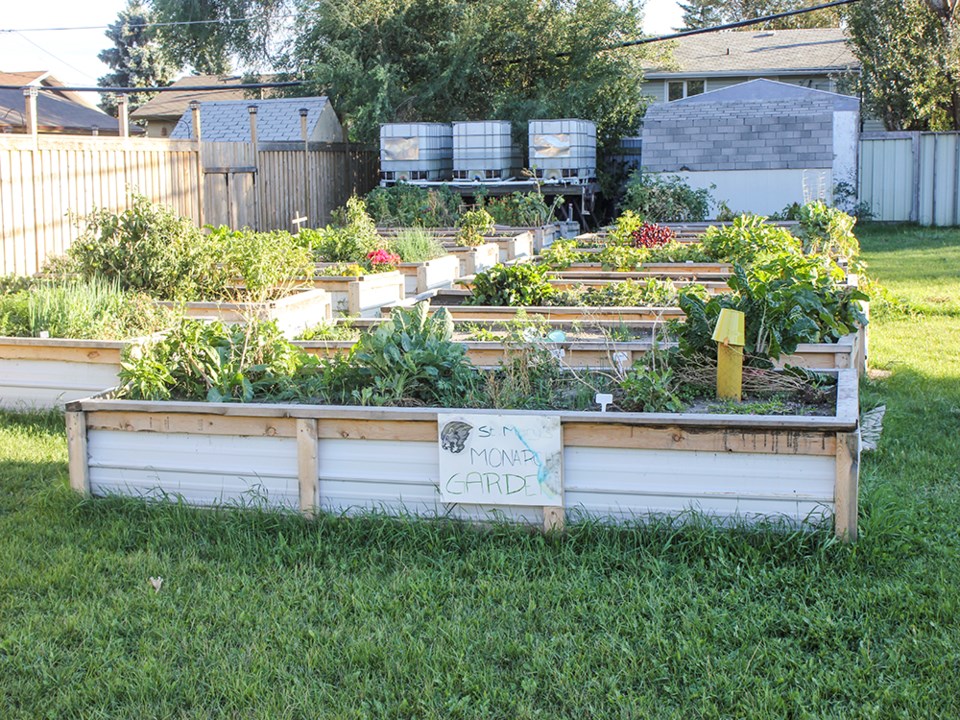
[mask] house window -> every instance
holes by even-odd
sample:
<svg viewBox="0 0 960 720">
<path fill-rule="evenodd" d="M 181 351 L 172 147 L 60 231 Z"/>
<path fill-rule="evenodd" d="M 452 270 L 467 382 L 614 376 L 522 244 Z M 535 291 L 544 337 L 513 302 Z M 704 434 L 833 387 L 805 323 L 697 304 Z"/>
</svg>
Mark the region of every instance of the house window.
<svg viewBox="0 0 960 720">
<path fill-rule="evenodd" d="M 672 101 L 695 95 L 702 94 L 705 90 L 705 80 L 677 80 L 675 81 L 667 81 L 667 100 Z"/>
</svg>

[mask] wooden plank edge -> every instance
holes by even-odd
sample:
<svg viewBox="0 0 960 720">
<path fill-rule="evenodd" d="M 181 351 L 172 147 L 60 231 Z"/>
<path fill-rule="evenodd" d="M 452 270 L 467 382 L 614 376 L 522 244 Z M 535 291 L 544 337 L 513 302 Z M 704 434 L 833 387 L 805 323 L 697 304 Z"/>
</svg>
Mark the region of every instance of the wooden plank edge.
<svg viewBox="0 0 960 720">
<path fill-rule="evenodd" d="M 84 412 L 68 411 L 65 415 L 66 428 L 68 445 L 68 468 L 69 482 L 71 489 L 83 496 L 88 496 L 90 491 L 88 444 L 86 420 Z"/>
<path fill-rule="evenodd" d="M 314 518 L 318 501 L 318 422 L 314 419 L 297 419 L 296 424 L 299 496 L 299 510 L 307 518 Z"/>
<path fill-rule="evenodd" d="M 849 433 L 838 433 L 837 438 L 834 498 L 834 529 L 836 537 L 843 542 L 856 542 L 858 534 L 858 502 L 859 478 L 860 434 L 859 430 Z"/>
</svg>

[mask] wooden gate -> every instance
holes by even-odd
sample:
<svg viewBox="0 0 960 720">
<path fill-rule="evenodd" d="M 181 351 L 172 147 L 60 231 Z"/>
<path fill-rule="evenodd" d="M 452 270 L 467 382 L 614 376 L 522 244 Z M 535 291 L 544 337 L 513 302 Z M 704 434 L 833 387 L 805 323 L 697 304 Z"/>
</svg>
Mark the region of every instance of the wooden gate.
<svg viewBox="0 0 960 720">
<path fill-rule="evenodd" d="M 201 146 L 201 159 L 203 171 L 204 205 L 204 223 L 214 226 L 225 225 L 235 229 L 246 227 L 257 229 L 261 228 L 256 146 L 251 143 L 217 142 L 203 142 Z"/>
</svg>

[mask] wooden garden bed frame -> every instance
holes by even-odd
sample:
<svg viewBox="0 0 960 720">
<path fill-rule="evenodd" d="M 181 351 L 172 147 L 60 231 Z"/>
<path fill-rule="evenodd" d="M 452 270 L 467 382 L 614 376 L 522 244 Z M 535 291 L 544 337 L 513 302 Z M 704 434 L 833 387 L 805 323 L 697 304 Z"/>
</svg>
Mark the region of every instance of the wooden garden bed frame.
<svg viewBox="0 0 960 720">
<path fill-rule="evenodd" d="M 497 517 L 557 529 L 586 517 L 616 522 L 696 511 L 723 519 L 785 519 L 792 525 L 833 521 L 836 536 L 847 541 L 856 540 L 859 443 L 857 376 L 853 370 L 838 371 L 837 411 L 828 417 L 575 412 L 469 411 L 494 415 L 556 415 L 562 424 L 562 505 L 528 508 L 441 503 L 439 494 L 438 419 L 439 408 L 373 408 L 305 405 L 127 401 L 95 397 L 67 404 L 70 485 L 78 492 L 92 495 L 119 494 L 181 500 L 198 505 L 255 503 L 313 514 L 319 511 L 350 514 L 374 511 L 484 521 Z"/>
</svg>

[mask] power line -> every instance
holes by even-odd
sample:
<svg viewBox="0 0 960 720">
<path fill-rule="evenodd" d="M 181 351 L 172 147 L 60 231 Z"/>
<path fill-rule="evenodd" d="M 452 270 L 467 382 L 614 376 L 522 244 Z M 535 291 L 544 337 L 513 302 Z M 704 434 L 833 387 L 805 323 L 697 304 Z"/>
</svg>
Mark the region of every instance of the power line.
<svg viewBox="0 0 960 720">
<path fill-rule="evenodd" d="M 681 38 L 696 35 L 740 28 L 825 9 L 842 6 L 858 2 L 860 0 L 835 0 L 825 4 L 786 11 L 765 16 L 702 28 L 620 42 L 600 47 L 594 52 L 604 52 Z M 494 62 L 493 65 L 509 65 L 544 59 L 543 54 Z M 574 53 L 570 51 L 562 51 L 545 56 L 553 58 L 571 57 Z"/>
<path fill-rule="evenodd" d="M 83 76 L 91 79 L 92 80 L 97 80 L 95 78 L 59 57 L 38 44 L 26 36 L 19 33 L 15 33 L 21 38 L 59 62 Z"/>
<path fill-rule="evenodd" d="M 42 87 L 38 89 L 54 91 L 117 93 L 124 94 L 146 92 L 182 92 L 238 90 L 301 86 L 305 81 L 296 80 L 294 81 L 284 81 L 257 83 L 246 83 L 226 85 L 168 86 L 127 87 L 71 86 Z M 24 85 L 0 85 L 0 90 L 23 89 Z"/>
<path fill-rule="evenodd" d="M 127 27 L 134 28 L 186 26 L 212 24 L 229 24 L 252 21 L 259 21 L 265 18 L 252 16 L 250 17 L 209 20 L 177 21 L 138 23 L 131 23 Z M 76 26 L 33 28 L 0 28 L 0 33 L 46 32 L 65 31 L 83 31 L 109 29 L 110 25 L 98 25 L 94 26 Z M 294 17 L 293 13 L 275 16 L 277 19 Z"/>
</svg>

